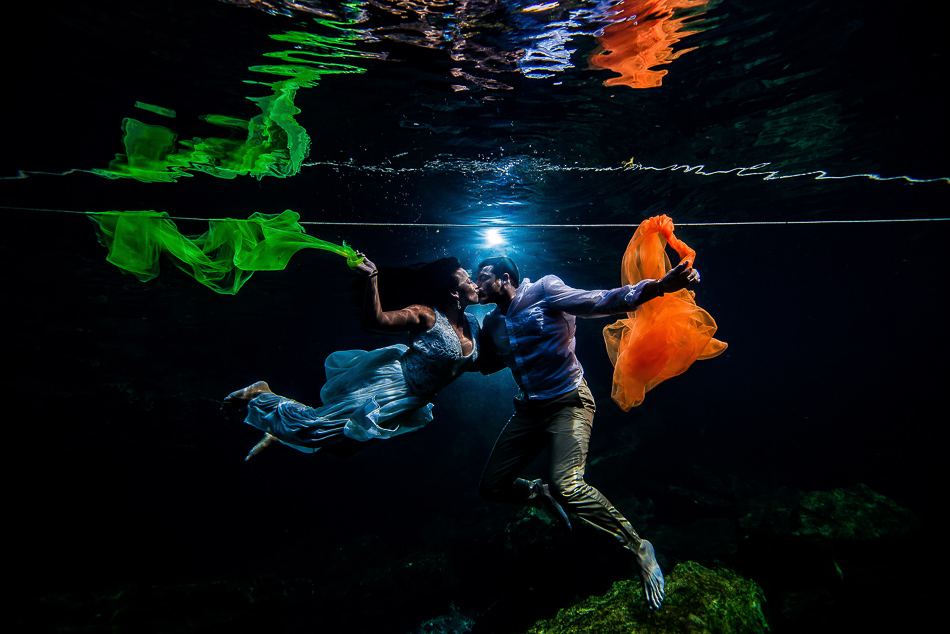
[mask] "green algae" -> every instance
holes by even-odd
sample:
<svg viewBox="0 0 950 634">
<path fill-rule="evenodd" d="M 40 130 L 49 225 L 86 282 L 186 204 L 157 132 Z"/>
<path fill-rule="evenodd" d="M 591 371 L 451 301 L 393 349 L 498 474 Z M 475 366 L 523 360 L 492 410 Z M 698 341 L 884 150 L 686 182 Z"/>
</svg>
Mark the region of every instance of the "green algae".
<svg viewBox="0 0 950 634">
<path fill-rule="evenodd" d="M 763 610 L 765 601 L 763 591 L 755 582 L 745 579 L 726 569 L 713 570 L 691 561 L 678 564 L 666 578 L 666 598 L 661 610 L 650 610 L 645 603 L 642 585 L 638 580 L 625 580 L 614 583 L 608 592 L 601 596 L 590 597 L 573 606 L 560 610 L 553 619 L 539 621 L 525 634 L 578 634 L 595 632 L 599 634 L 641 633 L 660 634 L 754 634 L 769 632 L 769 626 Z"/>
<path fill-rule="evenodd" d="M 919 528 L 919 521 L 912 512 L 873 490 L 865 484 L 858 483 L 852 486 L 825 491 L 802 492 L 791 490 L 780 490 L 751 501 L 745 514 L 738 522 L 746 537 L 767 538 L 800 538 L 807 543 L 819 540 L 837 543 L 856 543 L 879 539 L 903 536 Z"/>
<path fill-rule="evenodd" d="M 892 537 L 905 534 L 917 528 L 918 522 L 913 513 L 861 483 L 851 487 L 802 494 L 798 504 L 798 528 L 791 534 L 802 537 L 816 537 L 829 538 L 836 541 L 860 541 L 876 539 L 887 536 Z"/>
</svg>

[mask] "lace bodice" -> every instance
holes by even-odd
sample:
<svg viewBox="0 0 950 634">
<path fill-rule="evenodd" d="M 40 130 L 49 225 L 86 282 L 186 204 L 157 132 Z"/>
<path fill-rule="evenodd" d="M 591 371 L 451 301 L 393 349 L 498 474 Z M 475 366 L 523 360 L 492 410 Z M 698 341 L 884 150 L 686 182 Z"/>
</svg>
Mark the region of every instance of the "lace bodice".
<svg viewBox="0 0 950 634">
<path fill-rule="evenodd" d="M 477 321 L 472 315 L 466 314 L 474 347 L 468 356 L 463 356 L 460 340 L 445 315 L 435 308 L 436 322 L 431 329 L 415 336 L 402 360 L 405 377 L 410 388 L 416 394 L 433 395 L 460 375 L 471 368 L 477 358 L 479 351 L 479 326 Z"/>
</svg>

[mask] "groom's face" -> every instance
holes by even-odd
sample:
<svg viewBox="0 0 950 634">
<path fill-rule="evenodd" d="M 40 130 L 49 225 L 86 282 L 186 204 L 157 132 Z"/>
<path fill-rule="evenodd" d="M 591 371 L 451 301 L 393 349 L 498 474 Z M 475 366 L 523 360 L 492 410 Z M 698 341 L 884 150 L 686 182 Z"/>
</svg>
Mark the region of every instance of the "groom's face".
<svg viewBox="0 0 950 634">
<path fill-rule="evenodd" d="M 493 266 L 485 266 L 479 271 L 475 281 L 477 288 L 479 304 L 489 304 L 496 303 L 497 298 L 501 293 L 501 282 L 492 271 Z"/>
</svg>

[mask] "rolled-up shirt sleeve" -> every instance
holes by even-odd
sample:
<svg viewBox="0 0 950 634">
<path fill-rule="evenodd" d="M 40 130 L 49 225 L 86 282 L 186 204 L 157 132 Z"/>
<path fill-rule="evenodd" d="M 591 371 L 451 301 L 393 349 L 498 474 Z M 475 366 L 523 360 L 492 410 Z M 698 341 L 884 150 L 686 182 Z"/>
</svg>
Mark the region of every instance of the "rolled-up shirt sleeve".
<svg viewBox="0 0 950 634">
<path fill-rule="evenodd" d="M 545 297 L 552 308 L 583 318 L 598 317 L 633 311 L 640 303 L 640 296 L 646 284 L 655 280 L 647 279 L 635 284 L 609 290 L 589 290 L 575 289 L 566 285 L 562 280 L 550 274 L 538 281 L 543 285 Z"/>
</svg>

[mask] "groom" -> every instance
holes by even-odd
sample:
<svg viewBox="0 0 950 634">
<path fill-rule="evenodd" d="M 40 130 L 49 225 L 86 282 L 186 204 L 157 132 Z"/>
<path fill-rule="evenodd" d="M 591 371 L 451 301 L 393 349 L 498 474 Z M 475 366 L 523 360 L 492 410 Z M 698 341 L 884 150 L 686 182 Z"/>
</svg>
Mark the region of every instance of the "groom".
<svg viewBox="0 0 950 634">
<path fill-rule="evenodd" d="M 508 257 L 493 257 L 480 263 L 476 281 L 479 303 L 497 305 L 484 319 L 482 334 L 482 356 L 499 355 L 521 389 L 514 401 L 515 411 L 498 438 L 485 467 L 479 487 L 480 496 L 489 501 L 558 507 L 541 480 L 528 481 L 518 477 L 547 444 L 551 445 L 552 492 L 570 510 L 590 524 L 614 536 L 622 546 L 633 554 L 644 584 L 647 602 L 651 609 L 660 608 L 664 595 L 664 579 L 650 542 L 641 539 L 629 523 L 598 490 L 583 481 L 595 404 L 584 378 L 582 368 L 575 355 L 575 317 L 597 317 L 633 311 L 644 302 L 699 281 L 699 274 L 684 260 L 659 280 L 644 280 L 636 285 L 610 290 L 587 291 L 568 287 L 556 276 L 548 275 L 535 282 L 521 282 L 516 264 Z M 485 374 L 501 369 L 500 363 L 482 370 Z"/>
</svg>

